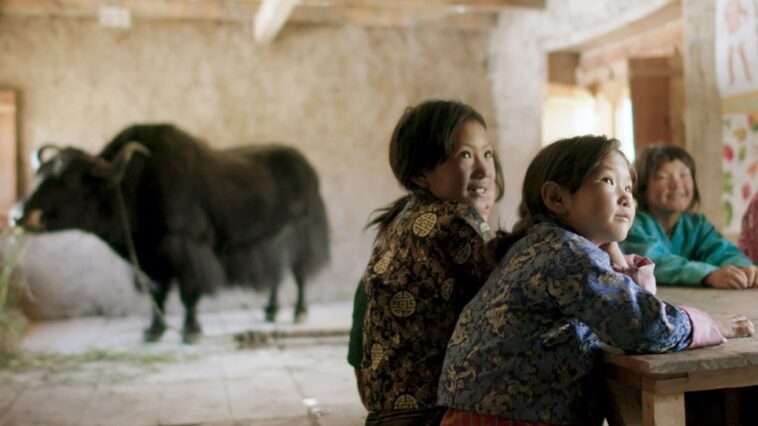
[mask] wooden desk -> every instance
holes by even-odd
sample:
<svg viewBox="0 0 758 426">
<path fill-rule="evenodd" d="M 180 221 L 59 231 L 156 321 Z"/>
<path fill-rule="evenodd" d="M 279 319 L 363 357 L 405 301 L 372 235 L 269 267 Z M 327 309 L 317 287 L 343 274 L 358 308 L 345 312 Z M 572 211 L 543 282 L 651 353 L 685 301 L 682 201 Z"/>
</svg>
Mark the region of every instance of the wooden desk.
<svg viewBox="0 0 758 426">
<path fill-rule="evenodd" d="M 758 337 L 731 339 L 726 344 L 674 353 L 650 355 L 608 355 L 605 362 L 606 380 L 611 390 L 613 418 L 609 420 L 611 424 L 632 425 L 685 425 L 684 392 L 742 387 L 758 385 Z M 744 290 L 720 290 L 700 288 L 683 288 L 659 287 L 658 296 L 672 304 L 692 306 L 713 314 L 744 314 L 758 326 L 758 289 Z M 735 419 L 726 418 L 724 424 L 735 424 Z M 731 394 L 727 391 L 724 398 L 729 399 Z"/>
</svg>

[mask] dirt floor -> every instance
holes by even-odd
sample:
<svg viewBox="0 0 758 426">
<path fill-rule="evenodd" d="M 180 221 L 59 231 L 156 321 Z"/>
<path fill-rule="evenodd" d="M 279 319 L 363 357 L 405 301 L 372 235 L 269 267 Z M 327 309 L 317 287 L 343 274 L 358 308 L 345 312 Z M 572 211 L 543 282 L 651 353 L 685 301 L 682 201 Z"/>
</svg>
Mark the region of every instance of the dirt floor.
<svg viewBox="0 0 758 426">
<path fill-rule="evenodd" d="M 147 324 L 147 318 L 126 317 L 117 319 L 98 317 L 30 324 L 18 351 L 0 360 L 0 425 L 261 425 L 359 425 L 364 423 L 365 412 L 356 393 L 353 371 L 345 360 L 351 305 L 345 304 L 311 306 L 309 321 L 303 325 L 280 323 L 274 326 L 264 323 L 258 311 L 231 311 L 200 314 L 205 336 L 195 345 L 182 344 L 177 331 L 169 330 L 159 344 L 141 343 L 141 331 Z M 180 324 L 180 317 L 168 317 L 171 324 Z M 242 343 L 233 336 L 241 334 L 248 336 Z"/>
</svg>

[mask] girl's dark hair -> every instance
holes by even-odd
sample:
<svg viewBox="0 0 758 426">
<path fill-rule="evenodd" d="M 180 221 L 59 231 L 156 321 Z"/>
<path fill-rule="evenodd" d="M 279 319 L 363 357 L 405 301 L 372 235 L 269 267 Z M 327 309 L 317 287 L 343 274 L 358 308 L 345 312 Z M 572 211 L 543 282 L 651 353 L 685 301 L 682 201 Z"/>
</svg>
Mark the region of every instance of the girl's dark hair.
<svg viewBox="0 0 758 426">
<path fill-rule="evenodd" d="M 653 178 L 663 164 L 673 161 L 679 160 L 687 166 L 690 172 L 693 182 L 693 198 L 687 209 L 692 209 L 700 204 L 700 197 L 696 177 L 696 169 L 694 160 L 690 154 L 685 150 L 675 145 L 656 144 L 647 146 L 638 155 L 634 164 L 638 177 L 638 184 L 635 189 L 634 195 L 637 201 L 639 210 L 644 211 L 648 211 L 649 207 L 646 200 L 649 179 Z"/>
<path fill-rule="evenodd" d="M 621 150 L 619 141 L 605 136 L 586 135 L 559 140 L 541 149 L 529 165 L 524 180 L 522 191 L 522 200 L 519 206 L 520 221 L 515 225 L 511 233 L 498 230 L 498 237 L 490 242 L 490 254 L 493 260 L 500 259 L 517 240 L 524 236 L 530 227 L 537 223 L 547 221 L 561 222 L 546 205 L 542 196 L 542 188 L 545 182 L 553 181 L 573 194 L 578 190 L 585 180 L 611 152 L 617 152 L 626 158 Z M 635 171 L 629 164 L 630 172 L 634 184 L 636 180 Z"/>
<path fill-rule="evenodd" d="M 403 209 L 410 199 L 411 193 L 427 193 L 413 182 L 413 178 L 421 176 L 445 161 L 451 154 L 455 146 L 455 138 L 462 125 L 470 120 L 474 120 L 486 128 L 486 123 L 482 116 L 470 106 L 458 101 L 436 100 L 425 101 L 415 106 L 406 108 L 393 131 L 389 148 L 389 159 L 392 170 L 399 183 L 410 193 L 400 198 L 386 207 L 374 211 L 375 217 L 368 222 L 367 227 L 376 226 L 381 230 L 391 222 Z M 497 154 L 493 152 L 496 175 L 495 181 L 497 188 L 497 200 L 502 198 L 504 190 L 504 181 L 501 167 Z"/>
</svg>

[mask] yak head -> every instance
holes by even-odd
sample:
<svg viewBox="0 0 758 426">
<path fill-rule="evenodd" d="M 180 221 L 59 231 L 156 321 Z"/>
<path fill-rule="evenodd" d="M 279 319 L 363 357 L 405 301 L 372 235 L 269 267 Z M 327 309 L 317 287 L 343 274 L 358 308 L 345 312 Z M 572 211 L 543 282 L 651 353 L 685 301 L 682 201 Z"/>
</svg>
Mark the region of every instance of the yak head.
<svg viewBox="0 0 758 426">
<path fill-rule="evenodd" d="M 116 214 L 118 190 L 132 155 L 138 152 L 149 156 L 149 151 L 142 145 L 134 142 L 124 145 L 112 161 L 95 156 L 73 147 L 60 148 L 52 145 L 46 145 L 36 151 L 33 160 L 36 170 L 32 187 L 29 193 L 16 208 L 14 221 L 30 230 L 43 230 L 50 231 L 66 229 L 80 229 L 98 234 L 111 227 Z M 54 153 L 50 158 L 44 159 L 46 151 Z"/>
</svg>

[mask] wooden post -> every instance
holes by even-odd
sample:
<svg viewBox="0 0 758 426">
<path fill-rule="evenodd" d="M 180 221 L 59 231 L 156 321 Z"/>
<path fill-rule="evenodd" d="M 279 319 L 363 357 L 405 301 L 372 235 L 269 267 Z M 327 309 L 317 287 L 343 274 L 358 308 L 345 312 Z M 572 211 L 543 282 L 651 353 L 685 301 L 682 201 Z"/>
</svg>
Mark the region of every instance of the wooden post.
<svg viewBox="0 0 758 426">
<path fill-rule="evenodd" d="M 8 223 L 8 212 L 17 200 L 17 148 L 16 125 L 16 95 L 14 91 L 8 90 L 0 90 L 0 228 L 5 228 Z"/>
<path fill-rule="evenodd" d="M 646 390 L 642 390 L 642 424 L 645 426 L 685 426 L 685 417 L 684 394 L 682 393 L 661 395 Z"/>
<path fill-rule="evenodd" d="M 684 146 L 684 136 L 683 115 L 684 97 L 681 83 L 682 79 L 681 57 L 677 55 L 664 57 L 634 58 L 629 60 L 629 74 L 630 92 L 633 108 L 634 133 L 635 137 L 635 149 L 640 150 L 648 145 L 658 143 L 664 143 Z"/>
</svg>

